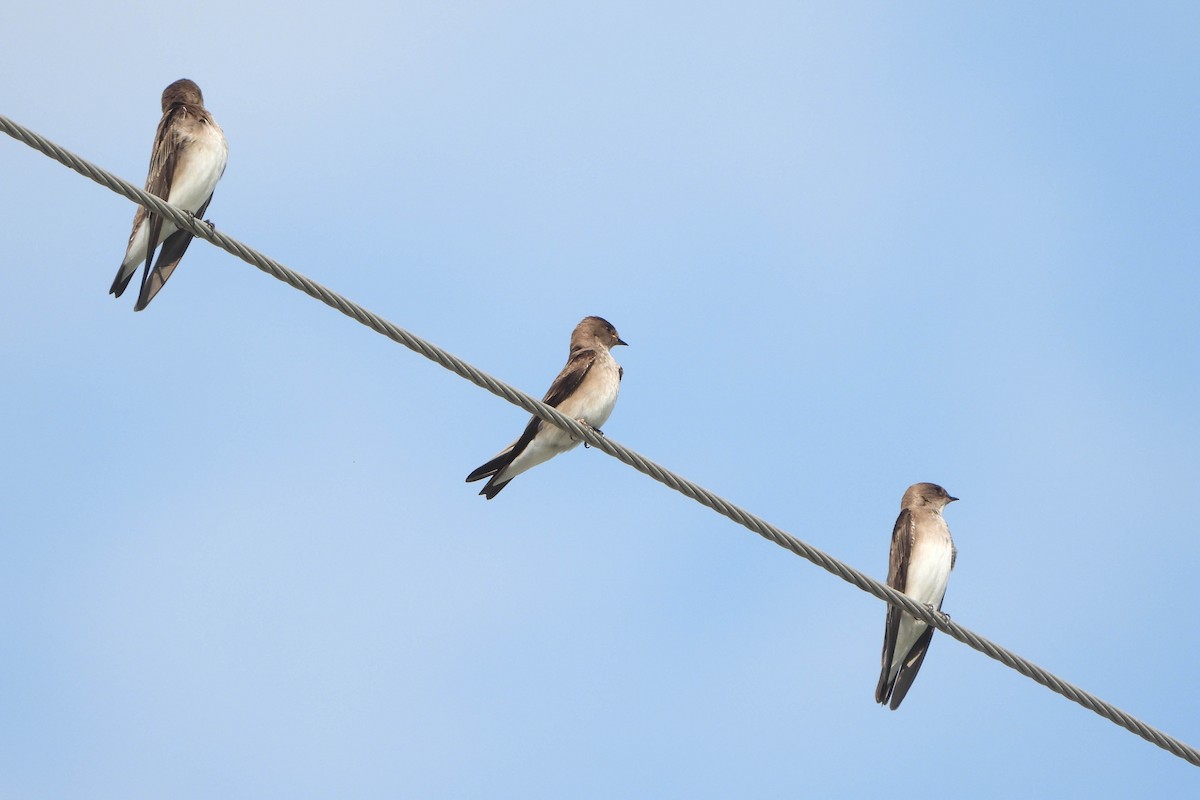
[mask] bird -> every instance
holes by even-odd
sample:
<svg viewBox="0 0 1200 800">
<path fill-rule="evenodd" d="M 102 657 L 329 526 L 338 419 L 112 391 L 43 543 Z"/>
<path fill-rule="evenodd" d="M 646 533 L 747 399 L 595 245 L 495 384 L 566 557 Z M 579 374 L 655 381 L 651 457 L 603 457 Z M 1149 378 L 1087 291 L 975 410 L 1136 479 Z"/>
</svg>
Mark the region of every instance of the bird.
<svg viewBox="0 0 1200 800">
<path fill-rule="evenodd" d="M 216 184 L 223 174 L 227 163 L 228 147 L 225 135 L 205 106 L 199 86 L 188 78 L 170 83 L 162 93 L 162 116 L 155 136 L 145 190 L 171 204 L 198 217 L 202 216 L 211 201 Z M 140 206 L 136 211 L 126 252 L 110 289 L 110 294 L 120 298 L 141 263 L 145 264 L 135 311 L 143 310 L 167 281 L 183 256 L 193 237 L 191 233 L 177 228 L 172 222 Z M 162 247 L 152 271 L 151 260 L 160 242 Z"/>
<path fill-rule="evenodd" d="M 543 398 L 544 403 L 600 433 L 600 428 L 608 419 L 616 403 L 623 370 L 610 352 L 613 347 L 626 344 L 609 321 L 597 316 L 586 316 L 574 329 L 571 335 L 568 361 Z M 579 441 L 564 430 L 533 416 L 518 439 L 466 477 L 467 483 L 490 478 L 479 494 L 491 500 L 516 476 L 578 445 Z"/>
<path fill-rule="evenodd" d="M 891 542 L 888 585 L 916 601 L 939 611 L 946 591 L 949 577 L 956 560 L 956 550 L 948 527 L 942 515 L 945 505 L 958 500 L 937 484 L 924 482 L 911 485 L 903 495 L 900 514 L 895 524 Z M 888 605 L 881 661 L 881 672 L 875 694 L 876 701 L 895 710 L 900 706 L 919 670 L 929 647 L 934 628 L 896 607 Z"/>
</svg>

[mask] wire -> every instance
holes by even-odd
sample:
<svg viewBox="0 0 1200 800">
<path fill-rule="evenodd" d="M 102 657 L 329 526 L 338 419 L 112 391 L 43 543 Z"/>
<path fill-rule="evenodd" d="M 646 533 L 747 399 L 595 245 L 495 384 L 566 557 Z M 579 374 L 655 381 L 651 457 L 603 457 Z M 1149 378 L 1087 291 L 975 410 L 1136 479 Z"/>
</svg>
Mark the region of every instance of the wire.
<svg viewBox="0 0 1200 800">
<path fill-rule="evenodd" d="M 237 257 L 451 371 L 613 457 L 797 555 L 804 558 L 871 595 L 902 610 L 1057 693 L 1196 766 L 1200 766 L 1199 750 L 1145 723 L 1113 705 L 1047 671 L 1032 662 L 996 644 L 713 493 L 570 418 L 517 389 L 494 378 L 439 347 L 416 336 L 248 246 L 211 228 L 208 224 L 92 164 L 0 114 L 0 130 L 87 177 L 171 220 L 176 226 L 218 246 Z"/>
</svg>

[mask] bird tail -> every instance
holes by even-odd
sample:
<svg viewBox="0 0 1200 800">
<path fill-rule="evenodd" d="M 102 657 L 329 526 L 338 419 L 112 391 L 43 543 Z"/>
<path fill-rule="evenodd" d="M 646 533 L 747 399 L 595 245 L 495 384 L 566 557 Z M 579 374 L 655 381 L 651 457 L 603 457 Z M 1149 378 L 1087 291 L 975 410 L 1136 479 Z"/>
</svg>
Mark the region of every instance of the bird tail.
<svg viewBox="0 0 1200 800">
<path fill-rule="evenodd" d="M 142 311 L 163 287 L 184 255 L 194 236 L 185 230 L 177 230 L 164 240 L 153 269 L 144 278 L 135 311 Z M 211 201 L 213 195 L 211 193 L 203 204 L 196 210 L 194 216 L 197 220 L 201 219 Z M 156 227 L 149 230 L 152 235 L 156 233 Z"/>
<path fill-rule="evenodd" d="M 163 244 L 154 267 L 143 282 L 137 303 L 134 308 L 135 312 L 143 310 L 162 288 L 165 284 L 182 258 L 193 238 L 191 233 L 180 230 L 168 237 Z"/>
<path fill-rule="evenodd" d="M 121 264 L 110 289 L 110 293 L 119 298 L 127 287 L 134 274 L 136 274 L 138 265 L 137 263 L 128 266 L 124 263 Z"/>
<path fill-rule="evenodd" d="M 890 710 L 897 710 L 910 688 L 926 656 L 935 628 L 927 627 L 910 651 L 903 656 L 903 661 L 899 664 L 894 673 L 889 676 L 891 670 L 885 668 L 876 691 L 876 701 L 882 703 L 888 703 Z"/>
<path fill-rule="evenodd" d="M 508 483 L 510 479 L 497 483 L 495 478 L 513 461 L 515 446 L 510 446 L 490 460 L 473 471 L 466 477 L 466 482 L 473 482 L 487 478 L 491 478 L 479 493 L 490 500 L 495 497 Z"/>
</svg>

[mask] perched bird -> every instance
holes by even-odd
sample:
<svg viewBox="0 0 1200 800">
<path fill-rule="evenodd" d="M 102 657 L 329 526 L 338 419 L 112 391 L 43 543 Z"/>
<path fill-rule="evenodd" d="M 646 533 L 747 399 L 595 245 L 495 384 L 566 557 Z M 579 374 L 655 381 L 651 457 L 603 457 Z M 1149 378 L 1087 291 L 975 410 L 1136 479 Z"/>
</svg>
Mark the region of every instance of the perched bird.
<svg viewBox="0 0 1200 800">
<path fill-rule="evenodd" d="M 614 346 L 628 344 L 620 338 L 612 325 L 601 317 L 587 316 L 577 325 L 571 335 L 569 360 L 543 398 L 544 403 L 556 408 L 563 414 L 597 430 L 606 422 L 615 406 L 623 371 L 610 352 Z M 565 431 L 534 416 L 516 441 L 467 476 L 467 483 L 490 477 L 480 494 L 491 500 L 516 476 L 527 470 L 577 446 L 580 442 Z"/>
<path fill-rule="evenodd" d="M 951 497 L 942 486 L 930 483 L 918 483 L 909 487 L 902 498 L 900 514 L 895 524 L 891 543 L 888 585 L 916 601 L 939 611 L 956 558 L 956 551 L 947 525 L 942 515 L 943 507 L 959 498 Z M 881 672 L 875 696 L 877 702 L 897 709 L 911 686 L 927 652 L 934 628 L 889 604 L 886 621 Z"/>
<path fill-rule="evenodd" d="M 157 128 L 145 190 L 198 217 L 203 215 L 226 165 L 228 148 L 224 134 L 203 104 L 201 90 L 192 80 L 182 79 L 169 85 L 162 94 L 163 116 Z M 191 233 L 177 229 L 173 223 L 139 206 L 136 212 L 126 253 L 110 289 L 111 294 L 120 297 L 140 264 L 145 263 L 136 311 L 144 309 L 166 282 L 184 254 L 193 237 Z M 152 271 L 150 266 L 155 250 L 161 242 L 162 247 Z"/>
</svg>

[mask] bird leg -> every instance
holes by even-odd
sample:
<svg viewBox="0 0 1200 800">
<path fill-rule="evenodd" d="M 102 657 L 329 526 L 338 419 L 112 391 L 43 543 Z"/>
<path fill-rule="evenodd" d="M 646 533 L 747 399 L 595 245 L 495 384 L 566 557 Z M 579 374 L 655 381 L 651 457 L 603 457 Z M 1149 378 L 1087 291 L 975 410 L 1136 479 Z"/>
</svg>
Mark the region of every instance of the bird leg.
<svg viewBox="0 0 1200 800">
<path fill-rule="evenodd" d="M 951 619 L 950 615 L 933 606 L 932 604 L 927 603 L 923 605 L 932 615 L 940 616 L 943 620 L 947 622 Z"/>
<path fill-rule="evenodd" d="M 582 418 L 576 420 L 580 425 L 596 434 L 597 435 L 602 437 L 605 435 L 602 430 L 592 425 Z M 590 448 L 590 444 L 585 441 L 583 443 L 585 448 Z"/>
</svg>

